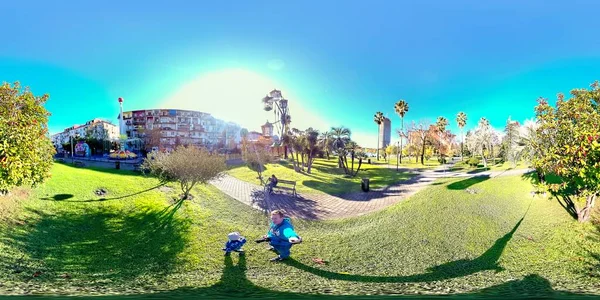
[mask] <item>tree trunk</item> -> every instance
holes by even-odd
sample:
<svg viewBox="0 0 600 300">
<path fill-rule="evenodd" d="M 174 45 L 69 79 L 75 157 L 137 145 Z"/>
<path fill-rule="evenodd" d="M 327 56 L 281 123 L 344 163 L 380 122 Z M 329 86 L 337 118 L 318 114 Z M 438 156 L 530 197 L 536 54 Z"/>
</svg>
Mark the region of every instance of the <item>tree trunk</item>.
<svg viewBox="0 0 600 300">
<path fill-rule="evenodd" d="M 362 163 L 362 158 L 359 158 L 358 166 L 356 172 L 354 172 L 353 177 L 355 177 L 357 175 L 360 170 Z"/>
<path fill-rule="evenodd" d="M 327 149 L 326 152 L 327 160 L 329 160 L 330 159 L 329 152 Z"/>
<path fill-rule="evenodd" d="M 596 195 L 595 193 L 594 195 L 590 195 L 586 198 L 586 202 L 585 207 L 578 211 L 578 221 L 583 223 L 589 220 L 595 203 Z"/>
<path fill-rule="evenodd" d="M 536 169 L 536 171 L 539 183 L 544 183 L 545 181 L 545 175 L 541 169 Z"/>
<path fill-rule="evenodd" d="M 346 154 L 343 158 L 344 166 L 345 174 L 350 174 L 348 167 L 347 158 Z"/>
<path fill-rule="evenodd" d="M 423 141 L 423 143 L 421 155 L 421 162 L 423 166 L 424 164 L 424 157 L 425 145 L 425 141 Z"/>
<path fill-rule="evenodd" d="M 486 158 L 484 154 L 483 148 L 482 147 L 481 154 L 484 166 L 484 168 L 487 168 L 487 162 Z"/>
<path fill-rule="evenodd" d="M 288 149 L 287 145 L 284 145 L 284 158 L 287 159 L 288 159 Z"/>
<path fill-rule="evenodd" d="M 312 165 L 314 161 L 314 158 L 313 157 L 309 155 L 308 160 L 307 173 L 309 173 L 310 175 L 311 171 Z"/>
<path fill-rule="evenodd" d="M 403 144 L 402 137 L 400 137 L 400 147 L 401 148 L 397 149 L 397 153 L 399 156 L 399 160 L 397 157 L 397 159 L 401 165 L 402 161 L 402 150 Z"/>
<path fill-rule="evenodd" d="M 305 155 L 303 152 L 301 156 L 302 160 L 302 165 L 301 170 L 304 171 L 305 163 L 305 158 L 304 160 Z"/>
<path fill-rule="evenodd" d="M 351 158 L 352 162 L 351 163 L 351 167 L 350 172 L 353 172 L 354 168 L 353 169 L 354 165 L 354 150 L 351 154 Z"/>
</svg>

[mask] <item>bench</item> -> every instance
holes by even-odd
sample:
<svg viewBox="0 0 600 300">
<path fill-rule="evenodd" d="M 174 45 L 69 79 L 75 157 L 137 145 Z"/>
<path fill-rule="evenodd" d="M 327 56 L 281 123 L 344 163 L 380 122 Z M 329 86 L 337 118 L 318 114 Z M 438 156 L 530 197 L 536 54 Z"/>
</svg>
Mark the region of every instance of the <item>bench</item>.
<svg viewBox="0 0 600 300">
<path fill-rule="evenodd" d="M 287 190 L 292 191 L 292 195 L 295 197 L 297 196 L 296 189 L 296 181 L 278 179 L 277 185 L 272 189 L 275 190 L 277 189 L 281 191 L 283 190 Z M 265 192 L 269 190 L 268 189 L 269 184 L 265 185 Z M 288 186 L 283 186 L 283 185 L 287 185 Z"/>
<path fill-rule="evenodd" d="M 81 161 L 74 161 L 73 164 L 74 166 L 79 167 L 83 167 L 86 165 Z"/>
</svg>

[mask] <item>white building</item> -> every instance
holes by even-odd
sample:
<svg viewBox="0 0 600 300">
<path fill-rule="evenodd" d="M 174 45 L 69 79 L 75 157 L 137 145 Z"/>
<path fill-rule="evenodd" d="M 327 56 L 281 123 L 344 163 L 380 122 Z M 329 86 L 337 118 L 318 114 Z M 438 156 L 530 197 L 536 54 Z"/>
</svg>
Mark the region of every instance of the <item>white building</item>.
<svg viewBox="0 0 600 300">
<path fill-rule="evenodd" d="M 62 150 L 62 145 L 70 142 L 71 138 L 93 138 L 101 140 L 117 141 L 119 138 L 119 130 L 117 126 L 108 121 L 98 119 L 94 119 L 87 122 L 83 125 L 75 125 L 66 129 L 62 132 L 52 135 L 51 140 L 52 142 L 58 150 Z"/>
</svg>

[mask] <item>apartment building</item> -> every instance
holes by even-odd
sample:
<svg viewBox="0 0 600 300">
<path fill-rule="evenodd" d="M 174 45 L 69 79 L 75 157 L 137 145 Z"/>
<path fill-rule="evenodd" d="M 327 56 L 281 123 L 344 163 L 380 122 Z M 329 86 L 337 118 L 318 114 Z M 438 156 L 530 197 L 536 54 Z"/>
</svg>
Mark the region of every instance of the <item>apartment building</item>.
<svg viewBox="0 0 600 300">
<path fill-rule="evenodd" d="M 62 150 L 62 145 L 70 142 L 71 138 L 93 138 L 101 140 L 117 141 L 119 138 L 119 131 L 117 126 L 108 121 L 100 119 L 93 119 L 82 125 L 75 125 L 65 129 L 61 132 L 51 136 L 51 141 L 58 150 Z"/>
<path fill-rule="evenodd" d="M 124 111 L 122 121 L 119 115 L 120 122 L 124 133 L 129 138 L 139 138 L 145 141 L 146 146 L 146 150 L 157 149 L 171 151 L 178 145 L 193 145 L 206 147 L 210 149 L 233 148 L 239 143 L 241 139 L 240 135 L 241 127 L 233 122 L 228 122 L 215 118 L 208 113 L 196 111 L 172 109 L 148 109 L 144 110 Z"/>
</svg>

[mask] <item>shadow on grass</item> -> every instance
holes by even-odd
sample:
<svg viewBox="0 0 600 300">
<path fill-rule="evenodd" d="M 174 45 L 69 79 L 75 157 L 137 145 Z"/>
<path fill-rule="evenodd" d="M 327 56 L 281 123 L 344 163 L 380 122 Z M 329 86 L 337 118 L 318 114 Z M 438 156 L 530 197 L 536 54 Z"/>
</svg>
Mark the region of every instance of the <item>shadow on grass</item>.
<svg viewBox="0 0 600 300">
<path fill-rule="evenodd" d="M 63 273 L 79 280 L 109 280 L 113 282 L 126 282 L 139 277 L 159 277 L 168 275 L 177 264 L 177 256 L 188 244 L 187 232 L 190 226 L 190 220 L 176 217 L 175 212 L 182 206 L 183 200 L 161 210 L 134 210 L 128 213 L 117 213 L 102 210 L 92 211 L 89 208 L 67 213 L 47 214 L 41 211 L 29 209 L 28 227 L 23 230 L 14 230 L 6 236 L 27 258 L 22 268 L 23 280 L 32 280 L 31 273 L 42 272 L 35 280 L 49 283 L 60 281 Z M 13 257 L 5 257 L 3 262 L 16 265 L 23 264 Z"/>
<path fill-rule="evenodd" d="M 39 198 L 42 200 L 47 200 L 62 201 L 74 197 L 74 195 L 70 194 L 56 194 L 52 197 Z"/>
<path fill-rule="evenodd" d="M 465 172 L 468 174 L 474 174 L 481 173 L 487 171 L 491 170 L 490 169 L 489 167 L 485 168 L 479 168 Z"/>
<path fill-rule="evenodd" d="M 511 240 L 513 235 L 519 227 L 525 216 L 523 216 L 517 223 L 512 230 L 497 240 L 491 248 L 475 259 L 463 259 L 450 262 L 437 266 L 428 269 L 428 273 L 414 275 L 402 276 L 378 276 L 345 274 L 337 273 L 320 269 L 303 264 L 293 259 L 289 259 L 286 263 L 291 266 L 324 278 L 336 280 L 364 282 L 391 283 L 426 282 L 438 281 L 467 276 L 481 271 L 490 270 L 497 272 L 504 270 L 498 265 L 498 261 L 507 244 Z"/>
<path fill-rule="evenodd" d="M 224 261 L 224 266 L 221 278 L 218 283 L 208 287 L 198 288 L 185 287 L 174 290 L 145 294 L 96 296 L 92 299 L 154 299 L 190 299 L 194 298 L 219 299 L 330 299 L 420 299 L 425 295 L 340 295 L 306 294 L 274 291 L 256 285 L 248 279 L 246 260 L 244 256 L 239 256 L 237 266 L 234 262 L 235 256 L 225 256 Z M 473 260 L 461 260 L 441 265 L 430 269 L 430 273 L 399 277 L 384 277 L 341 274 L 327 271 L 306 265 L 293 259 L 287 260 L 285 264 L 328 279 L 365 282 L 428 282 L 470 275 L 483 270 L 501 270 L 497 263 L 506 245 L 523 220 L 524 216 L 509 233 L 498 239 L 492 247 L 479 257 Z M 554 291 L 548 280 L 536 274 L 528 274 L 520 280 L 514 280 L 486 288 L 470 293 L 443 295 L 429 295 L 425 298 L 434 299 L 438 298 L 451 299 L 480 299 L 492 297 L 498 297 L 514 299 L 521 298 L 550 298 L 563 299 L 567 298 L 596 297 L 592 295 L 579 294 Z"/>
<path fill-rule="evenodd" d="M 451 190 L 463 190 L 471 186 L 482 182 L 490 179 L 490 175 L 482 175 L 480 176 L 476 176 L 459 181 L 448 185 L 447 188 Z"/>
<path fill-rule="evenodd" d="M 133 193 L 117 197 L 105 198 L 82 200 L 70 200 L 64 201 L 73 197 L 73 194 L 57 194 L 52 197 L 48 197 L 40 198 L 40 200 L 51 201 L 74 202 L 99 202 L 113 200 L 117 200 L 126 198 L 141 194 L 158 188 L 165 185 L 166 181 L 150 188 Z"/>
</svg>

